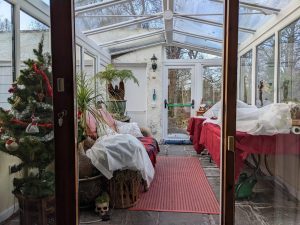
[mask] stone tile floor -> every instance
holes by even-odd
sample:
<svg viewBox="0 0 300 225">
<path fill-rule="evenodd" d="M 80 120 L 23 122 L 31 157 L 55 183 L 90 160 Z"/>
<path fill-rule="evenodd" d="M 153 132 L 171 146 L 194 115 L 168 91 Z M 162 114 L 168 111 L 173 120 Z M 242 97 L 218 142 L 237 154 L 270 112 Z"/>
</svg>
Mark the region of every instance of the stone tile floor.
<svg viewBox="0 0 300 225">
<path fill-rule="evenodd" d="M 293 225 L 300 224 L 300 206 L 298 201 L 294 199 L 287 193 L 278 188 L 274 188 L 274 185 L 269 181 L 261 179 L 260 178 L 254 190 L 255 194 L 250 200 L 236 201 L 236 225 Z M 214 215 L 187 213 L 159 212 L 147 211 L 130 211 L 123 209 L 125 210 L 111 210 L 111 221 L 87 223 L 93 225 L 109 225 L 107 224 L 116 225 L 219 225 L 219 215 Z M 208 154 L 197 155 L 192 146 L 190 145 L 162 145 L 160 155 L 169 156 L 186 156 L 199 157 L 202 166 L 217 198 L 220 199 L 220 174 L 218 169 L 213 162 L 210 162 Z M 81 225 L 87 224 L 85 222 L 99 220 L 99 217 L 91 210 L 87 211 L 80 211 L 80 217 Z M 6 225 L 16 225 L 20 223 L 17 216 L 16 216 L 4 224 Z"/>
</svg>

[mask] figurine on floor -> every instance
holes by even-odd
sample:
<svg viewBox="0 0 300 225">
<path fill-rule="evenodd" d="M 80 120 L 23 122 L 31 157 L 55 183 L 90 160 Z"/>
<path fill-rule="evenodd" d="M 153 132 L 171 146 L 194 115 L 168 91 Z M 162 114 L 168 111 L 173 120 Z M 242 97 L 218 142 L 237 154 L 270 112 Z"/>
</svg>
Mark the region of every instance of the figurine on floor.
<svg viewBox="0 0 300 225">
<path fill-rule="evenodd" d="M 107 192 L 103 192 L 100 196 L 96 198 L 95 203 L 95 212 L 101 216 L 102 221 L 106 221 L 110 220 L 109 209 L 109 196 Z"/>
</svg>

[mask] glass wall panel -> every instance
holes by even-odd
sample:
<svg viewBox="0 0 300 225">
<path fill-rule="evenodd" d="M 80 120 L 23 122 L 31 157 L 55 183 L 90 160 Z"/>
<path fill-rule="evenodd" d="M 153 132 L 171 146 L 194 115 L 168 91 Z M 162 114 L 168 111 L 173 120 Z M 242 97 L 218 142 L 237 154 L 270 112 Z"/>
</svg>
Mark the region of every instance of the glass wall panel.
<svg viewBox="0 0 300 225">
<path fill-rule="evenodd" d="M 52 225 L 56 224 L 55 213 L 55 176 L 54 165 L 55 151 L 54 146 L 52 73 L 49 28 L 24 12 L 20 12 L 20 30 L 15 30 L 11 22 L 12 8 L 6 1 L 0 1 L 0 73 L 1 85 L 6 85 L 5 89 L 10 93 L 4 108 L 0 104 L 0 176 L 1 180 L 0 191 L 0 224 L 29 224 L 36 225 L 45 224 Z M 13 59 L 17 57 L 12 47 L 12 40 L 20 41 L 21 60 L 21 71 L 15 71 L 18 76 L 12 84 L 12 77 L 19 59 L 12 63 Z M 11 37 L 13 32 L 16 37 Z M 9 217 L 15 213 L 14 217 Z"/>
<path fill-rule="evenodd" d="M 272 36 L 259 45 L 257 46 L 256 65 L 256 106 L 261 107 L 270 104 L 274 102 L 274 64 L 275 36 Z"/>
<path fill-rule="evenodd" d="M 240 61 L 240 83 L 239 96 L 242 101 L 248 104 L 251 104 L 252 83 L 252 82 L 252 50 L 241 56 Z"/>
<path fill-rule="evenodd" d="M 256 73 L 255 87 L 252 87 L 256 96 L 256 107 L 237 102 L 236 121 L 235 180 L 235 225 L 253 224 L 288 225 L 300 224 L 300 209 L 299 205 L 300 195 L 300 160 L 299 156 L 300 148 L 299 122 L 300 118 L 300 106 L 299 102 L 300 94 L 300 63 L 299 59 L 300 35 L 300 19 L 278 30 L 277 24 L 270 32 L 278 33 L 278 46 L 275 46 L 275 36 L 267 38 L 256 48 Z M 252 81 L 244 78 L 251 75 L 252 66 L 251 51 L 241 57 L 240 70 L 240 99 L 249 104 L 245 97 L 251 94 L 251 84 L 249 90 L 247 83 Z M 266 1 L 260 0 L 255 2 L 272 7 L 281 6 L 289 1 L 278 1 L 274 0 Z M 278 103 L 274 103 L 274 91 L 278 91 Z M 276 85 L 274 74 L 278 70 L 278 81 Z M 275 67 L 274 59 L 278 58 L 278 67 Z M 288 103 L 293 100 L 293 104 Z M 250 0 L 244 0 L 250 3 Z"/>
<path fill-rule="evenodd" d="M 7 103 L 7 99 L 10 95 L 8 91 L 13 81 L 13 35 L 12 12 L 12 6 L 5 1 L 0 1 L 0 107 L 7 109 L 9 108 L 9 104 Z"/>
<path fill-rule="evenodd" d="M 33 57 L 33 53 L 32 50 L 42 39 L 43 38 L 44 39 L 43 44 L 44 42 L 44 51 L 46 52 L 50 52 L 51 47 L 50 38 L 50 31 L 49 27 L 39 21 L 26 13 L 22 11 L 20 13 L 20 51 L 21 69 L 27 66 L 23 63 L 23 62 L 29 58 Z"/>
<path fill-rule="evenodd" d="M 78 73 L 82 72 L 82 67 L 81 69 L 82 65 L 82 61 L 81 56 L 82 47 L 78 45 L 76 45 L 76 73 Z"/>
<path fill-rule="evenodd" d="M 85 53 L 84 54 L 84 66 L 83 70 L 86 75 L 90 78 L 94 76 L 96 72 L 96 58 L 89 54 Z"/>
<path fill-rule="evenodd" d="M 207 107 L 211 107 L 212 106 L 216 103 L 221 100 L 221 96 L 222 76 L 222 67 L 218 66 L 206 66 L 202 69 L 204 69 L 203 78 L 203 92 L 202 103 L 207 105 Z"/>
<path fill-rule="evenodd" d="M 299 19 L 283 29 L 279 33 L 279 66 L 280 64 L 279 73 L 279 84 L 278 88 L 279 92 L 279 102 L 286 102 L 291 101 L 296 102 L 300 102 L 300 51 L 300 19 Z"/>
</svg>

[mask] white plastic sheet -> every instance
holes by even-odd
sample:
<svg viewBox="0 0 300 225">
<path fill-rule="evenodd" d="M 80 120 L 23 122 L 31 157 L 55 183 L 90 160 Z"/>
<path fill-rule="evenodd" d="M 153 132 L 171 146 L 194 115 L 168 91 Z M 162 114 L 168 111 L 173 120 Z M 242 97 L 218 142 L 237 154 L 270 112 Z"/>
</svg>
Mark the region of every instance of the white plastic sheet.
<svg viewBox="0 0 300 225">
<path fill-rule="evenodd" d="M 245 132 L 252 135 L 270 135 L 290 133 L 292 127 L 292 123 L 290 109 L 290 105 L 283 103 L 277 103 L 271 104 L 261 108 L 257 108 L 256 106 L 250 106 L 238 100 L 237 103 L 237 110 L 236 127 L 237 131 Z M 217 115 L 218 119 L 216 120 L 207 119 L 206 122 L 217 124 L 221 126 L 221 104 L 222 103 L 218 102 L 209 110 L 203 115 L 210 118 Z"/>
<path fill-rule="evenodd" d="M 154 176 L 154 169 L 149 157 L 144 146 L 138 139 L 131 135 L 127 134 L 118 134 L 104 137 L 98 139 L 91 149 L 87 150 L 86 155 L 91 159 L 92 163 L 106 178 L 111 179 L 113 175 L 113 171 L 128 169 L 141 171 L 140 172 L 143 178 L 147 182 L 148 188 Z"/>
</svg>

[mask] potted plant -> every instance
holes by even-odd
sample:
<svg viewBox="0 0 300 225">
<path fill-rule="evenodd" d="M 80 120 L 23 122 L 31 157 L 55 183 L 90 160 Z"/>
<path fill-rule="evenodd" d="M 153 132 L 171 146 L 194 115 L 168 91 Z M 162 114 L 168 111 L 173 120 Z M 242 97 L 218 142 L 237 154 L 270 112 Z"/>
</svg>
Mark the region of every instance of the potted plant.
<svg viewBox="0 0 300 225">
<path fill-rule="evenodd" d="M 54 159 L 54 138 L 53 125 L 52 88 L 51 81 L 52 75 L 50 70 L 51 62 L 51 58 L 49 54 L 43 52 L 43 36 L 37 49 L 32 50 L 37 59 L 29 59 L 24 62 L 27 67 L 21 73 L 17 80 L 8 91 L 12 95 L 7 99 L 11 106 L 11 110 L 5 110 L 0 107 L 0 149 L 1 151 L 16 157 L 20 160 L 20 163 L 11 167 L 10 173 L 22 172 L 18 178 L 14 178 L 13 182 L 14 188 L 13 193 L 17 198 L 19 203 L 21 224 L 26 225 L 36 224 L 45 225 L 55 220 L 55 182 L 52 164 Z"/>
<path fill-rule="evenodd" d="M 112 64 L 108 64 L 110 65 L 107 65 L 104 71 L 98 73 L 95 77 L 101 81 L 105 81 L 106 83 L 106 88 L 109 99 L 107 102 L 107 107 L 110 112 L 117 115 L 122 116 L 124 115 L 126 108 L 126 100 L 124 99 L 125 95 L 125 85 L 126 81 L 131 80 L 138 85 L 139 85 L 139 83 L 137 79 L 133 74 L 131 70 L 117 70 Z M 118 85 L 113 85 L 118 81 Z"/>
<path fill-rule="evenodd" d="M 104 177 L 100 173 L 92 164 L 90 159 L 86 156 L 85 151 L 91 147 L 94 143 L 93 139 L 97 138 L 97 135 L 93 134 L 90 129 L 89 124 L 86 122 L 90 119 L 87 117 L 93 117 L 93 120 L 100 128 L 103 124 L 101 114 L 97 111 L 95 99 L 102 95 L 96 96 L 94 92 L 94 88 L 90 86 L 91 82 L 84 74 L 77 74 L 77 97 L 78 119 L 78 151 L 79 173 L 79 206 L 82 208 L 89 207 L 93 205 L 95 199 L 102 191 L 104 181 Z"/>
</svg>

